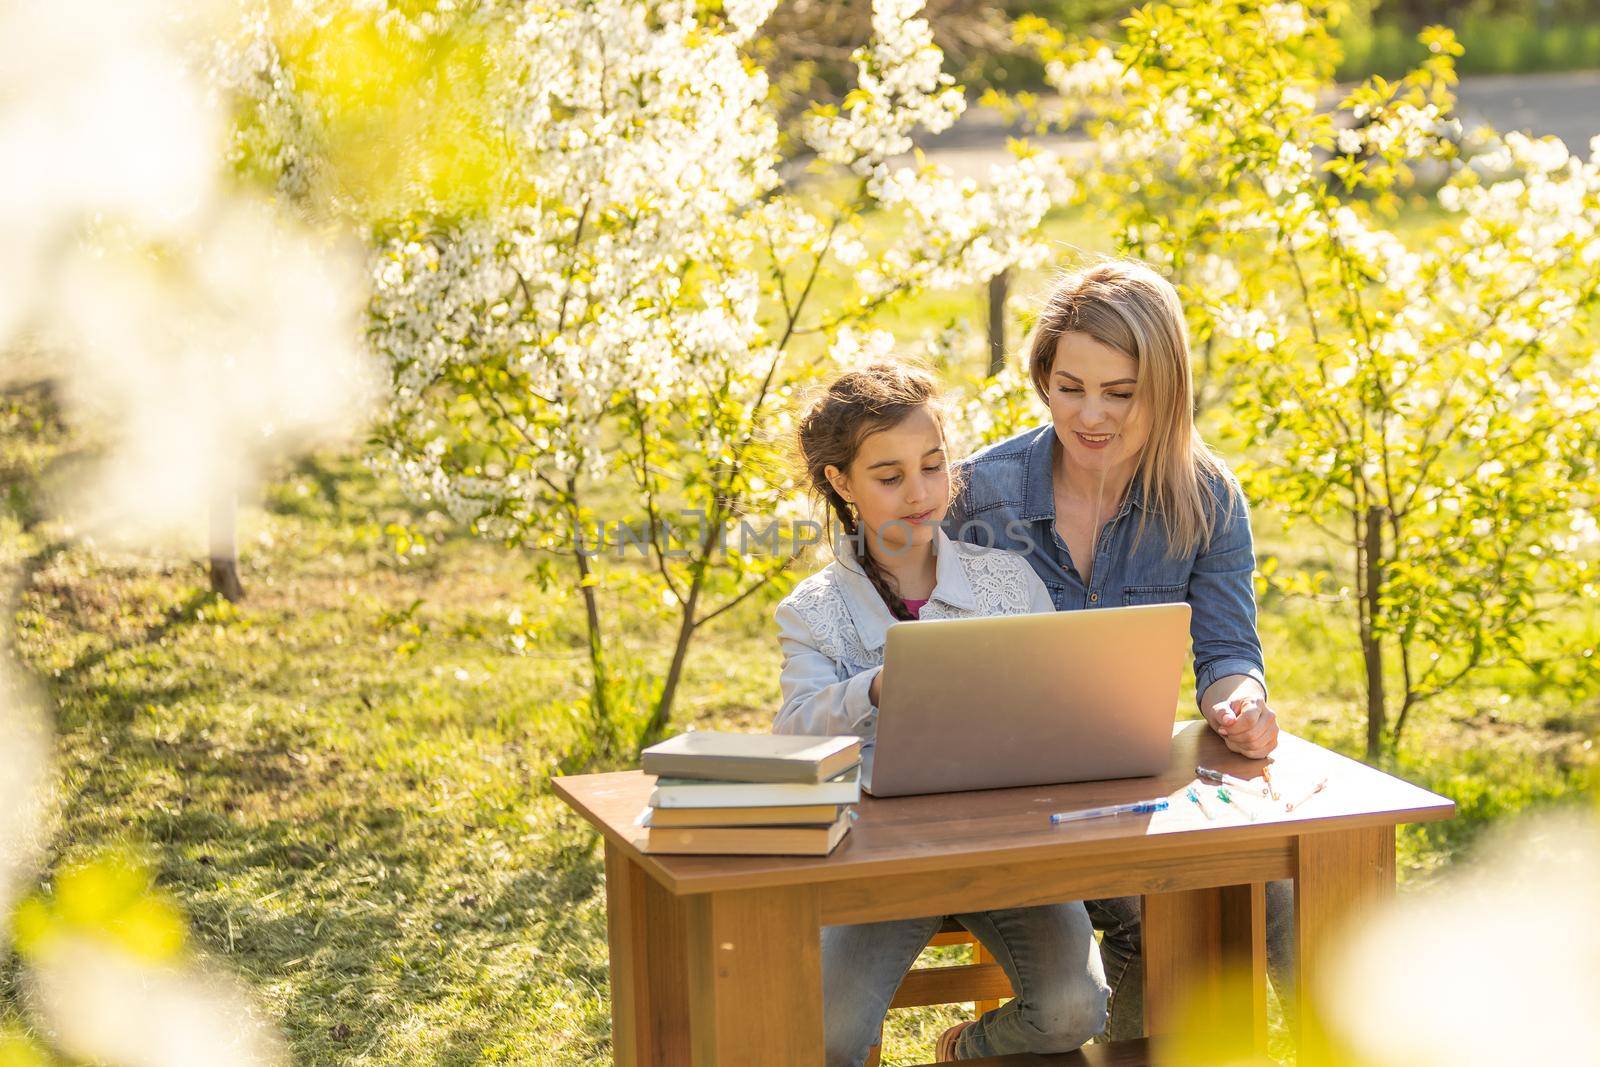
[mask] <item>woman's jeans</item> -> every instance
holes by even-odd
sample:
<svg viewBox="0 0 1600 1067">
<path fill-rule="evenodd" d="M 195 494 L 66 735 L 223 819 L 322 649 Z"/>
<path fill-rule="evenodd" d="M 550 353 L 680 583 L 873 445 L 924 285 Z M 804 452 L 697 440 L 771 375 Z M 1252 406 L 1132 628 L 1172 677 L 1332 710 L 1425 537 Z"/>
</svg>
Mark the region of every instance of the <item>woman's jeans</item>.
<svg viewBox="0 0 1600 1067">
<path fill-rule="evenodd" d="M 1087 901 L 1086 908 L 1095 928 L 1102 932 L 1100 947 L 1104 972 L 1113 991 L 1105 1037 L 1115 1041 L 1143 1036 L 1143 970 L 1140 897 L 1131 896 Z M 1293 1017 L 1294 938 L 1293 933 L 1293 881 L 1273 881 L 1266 884 L 1266 942 L 1268 975 L 1286 1016 Z"/>
<path fill-rule="evenodd" d="M 1017 995 L 998 1008 L 985 1013 L 960 1035 L 955 1048 L 958 1059 L 1024 1052 L 1043 1053 L 1073 1051 L 1102 1031 L 1107 1017 L 1108 989 L 1088 913 L 1081 901 L 957 914 L 953 917 L 987 947 L 1006 972 Z M 888 1006 L 901 980 L 943 922 L 943 915 L 894 921 L 822 927 L 822 960 L 827 1067 L 859 1067 L 877 1042 Z"/>
</svg>

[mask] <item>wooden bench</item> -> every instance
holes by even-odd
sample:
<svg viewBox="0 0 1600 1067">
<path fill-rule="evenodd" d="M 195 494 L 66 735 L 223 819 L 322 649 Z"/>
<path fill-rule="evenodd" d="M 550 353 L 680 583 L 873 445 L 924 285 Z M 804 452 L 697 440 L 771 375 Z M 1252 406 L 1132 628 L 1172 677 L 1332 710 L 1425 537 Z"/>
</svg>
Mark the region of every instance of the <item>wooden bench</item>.
<svg viewBox="0 0 1600 1067">
<path fill-rule="evenodd" d="M 940 1004 L 974 1002 L 977 1016 L 998 1007 L 1001 1001 L 1014 995 L 1005 971 L 983 944 L 955 919 L 947 917 L 941 929 L 929 942 L 929 947 L 970 944 L 973 948 L 973 963 L 917 968 L 907 973 L 890 1004 L 891 1009 Z"/>
<path fill-rule="evenodd" d="M 1014 995 L 1007 974 L 983 944 L 954 918 L 946 917 L 941 928 L 929 942 L 929 947 L 970 944 L 973 948 L 973 963 L 914 968 L 907 972 L 891 1001 L 890 1009 L 969 1002 L 974 1003 L 975 1015 L 980 1015 L 999 1006 L 1001 1001 Z M 881 1044 L 872 1046 L 864 1067 L 878 1067 Z"/>
</svg>

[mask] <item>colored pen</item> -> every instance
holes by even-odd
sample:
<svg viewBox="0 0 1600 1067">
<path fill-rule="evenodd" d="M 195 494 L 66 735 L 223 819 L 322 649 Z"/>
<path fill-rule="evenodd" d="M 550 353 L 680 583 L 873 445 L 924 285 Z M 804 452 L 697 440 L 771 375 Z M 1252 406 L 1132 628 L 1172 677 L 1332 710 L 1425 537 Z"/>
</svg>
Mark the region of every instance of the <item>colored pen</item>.
<svg viewBox="0 0 1600 1067">
<path fill-rule="evenodd" d="M 1255 815 L 1241 803 L 1235 800 L 1225 787 L 1219 786 L 1216 791 L 1219 798 L 1225 803 L 1231 805 L 1242 814 L 1250 821 L 1255 821 Z"/>
<path fill-rule="evenodd" d="M 1218 785 L 1227 784 L 1252 794 L 1258 794 L 1264 797 L 1268 796 L 1268 788 L 1254 785 L 1235 776 L 1201 766 L 1197 766 L 1195 770 L 1196 776 L 1201 779 Z"/>
<path fill-rule="evenodd" d="M 1196 789 L 1192 786 L 1187 788 L 1186 795 L 1189 799 L 1197 805 L 1208 820 L 1215 820 L 1215 815 L 1202 799 Z"/>
<path fill-rule="evenodd" d="M 1142 814 L 1165 810 L 1169 805 L 1169 801 L 1164 797 L 1150 800 L 1114 805 L 1068 812 L 1050 814 L 1050 823 L 1055 824 L 1125 814 Z"/>
<path fill-rule="evenodd" d="M 1312 797 L 1326 788 L 1328 781 L 1326 777 L 1320 780 L 1309 790 L 1297 800 L 1286 803 L 1285 808 L 1286 811 L 1291 811 L 1309 801 Z"/>
<path fill-rule="evenodd" d="M 1275 787 L 1273 783 L 1270 769 L 1270 765 L 1262 767 L 1262 776 L 1267 785 L 1269 800 L 1278 801 L 1282 799 Z"/>
</svg>

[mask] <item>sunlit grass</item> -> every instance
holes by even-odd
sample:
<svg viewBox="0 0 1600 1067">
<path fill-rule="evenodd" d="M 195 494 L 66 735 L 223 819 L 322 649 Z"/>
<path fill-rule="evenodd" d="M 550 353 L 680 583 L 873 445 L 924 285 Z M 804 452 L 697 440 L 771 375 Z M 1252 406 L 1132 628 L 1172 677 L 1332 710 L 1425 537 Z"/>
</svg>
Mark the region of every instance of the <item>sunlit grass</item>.
<svg viewBox="0 0 1600 1067">
<path fill-rule="evenodd" d="M 488 544 L 445 538 L 416 563 L 398 567 L 372 520 L 405 515 L 400 503 L 345 461 L 289 473 L 271 492 L 272 510 L 245 516 L 244 576 L 250 599 L 235 610 L 204 595 L 195 565 L 31 544 L 33 569 L 17 627 L 22 652 L 57 704 L 64 813 L 57 860 L 84 858 L 111 843 L 133 842 L 152 851 L 162 883 L 190 912 L 196 944 L 250 981 L 304 1063 L 587 1063 L 606 1059 L 609 1036 L 603 887 L 597 836 L 546 791 L 543 777 L 574 733 L 585 686 L 581 624 L 572 604 L 557 608 L 549 638 L 534 654 L 512 654 L 504 619 L 513 605 L 534 613 L 550 602 L 526 583 L 529 559 Z M 1397 765 L 1402 774 L 1459 799 L 1458 821 L 1402 834 L 1401 880 L 1414 885 L 1459 853 L 1491 819 L 1568 796 L 1592 761 L 1593 708 L 1489 688 L 1467 691 L 1420 717 Z M 1351 753 L 1358 751 L 1359 657 L 1347 631 L 1316 604 L 1267 603 L 1261 622 L 1276 702 L 1290 728 Z M 704 726 L 764 730 L 776 701 L 777 657 L 764 605 L 749 604 L 719 622 L 692 658 L 679 720 Z M 885 1036 L 885 1063 L 927 1061 L 933 1041 L 960 1009 L 934 1008 L 892 1013 Z M 667 649 L 648 640 L 631 649 L 646 666 L 662 661 Z M 1263 550 L 1288 547 L 1268 528 Z"/>
<path fill-rule="evenodd" d="M 8 486 L 0 510 L 0 546 L 24 585 L 15 631 L 20 653 L 55 705 L 62 814 L 51 867 L 129 842 L 152 856 L 161 884 L 189 913 L 197 946 L 248 981 L 289 1038 L 297 1063 L 586 1064 L 608 1059 L 610 1039 L 603 883 L 597 835 L 547 791 L 546 777 L 583 728 L 588 670 L 580 604 L 569 588 L 531 582 L 536 556 L 455 535 L 442 517 L 403 501 L 349 455 L 326 455 L 280 472 L 240 525 L 246 602 L 234 608 L 207 595 L 195 561 L 118 555 L 71 544 L 51 522 L 44 484 L 81 442 L 11 393 L 0 461 Z M 1594 699 L 1502 671 L 1417 711 L 1392 769 L 1458 801 L 1458 819 L 1400 832 L 1401 885 L 1415 887 L 1470 849 L 1483 827 L 1512 813 L 1565 802 L 1594 770 Z M 1263 595 L 1261 628 L 1274 704 L 1287 728 L 1354 756 L 1362 750 L 1362 674 L 1350 604 L 1314 602 Z M 754 598 L 698 636 L 674 715 L 680 724 L 764 731 L 777 704 L 778 655 L 767 602 Z M 627 679 L 658 678 L 670 653 L 661 610 L 631 587 L 638 562 L 615 564 L 606 624 Z M 964 330 L 967 371 L 984 361 L 982 293 L 937 294 L 903 305 L 883 322 L 908 344 L 952 321 Z M 1261 512 L 1255 518 L 1259 557 L 1278 556 L 1280 568 L 1344 572 L 1350 562 L 1337 548 Z M 892 1013 L 885 1032 L 884 1063 L 926 1062 L 938 1033 L 963 1010 L 944 1006 Z M 1091 219 L 1060 215 L 1047 228 L 1062 251 L 1110 249 Z M 1574 607 L 1543 640 L 1554 643 L 1596 633 L 1596 609 Z M 398 561 L 385 528 L 396 522 L 420 532 L 426 551 Z M 515 609 L 542 623 L 539 640 L 517 653 L 506 618 Z M 18 1003 L 16 963 L 0 961 L 0 1006 Z M 1017 282 L 1020 292 L 1039 291 L 1054 264 Z M 962 948 L 930 950 L 929 961 L 960 957 Z"/>
</svg>

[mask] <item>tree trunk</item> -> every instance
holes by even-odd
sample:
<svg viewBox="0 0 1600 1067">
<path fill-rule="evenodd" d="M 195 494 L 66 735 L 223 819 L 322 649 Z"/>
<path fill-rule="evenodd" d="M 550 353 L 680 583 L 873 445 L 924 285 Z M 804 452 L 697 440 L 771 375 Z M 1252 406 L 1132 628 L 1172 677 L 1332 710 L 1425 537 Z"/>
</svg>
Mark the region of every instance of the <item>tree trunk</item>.
<svg viewBox="0 0 1600 1067">
<path fill-rule="evenodd" d="M 1415 694 L 1408 692 L 1404 697 L 1396 719 L 1390 741 L 1395 750 L 1398 751 L 1405 724 L 1409 713 L 1415 702 Z"/>
<path fill-rule="evenodd" d="M 213 498 L 210 517 L 209 578 L 211 591 L 233 603 L 240 603 L 245 597 L 239 573 L 237 546 L 237 494 L 231 491 L 218 491 Z"/>
<path fill-rule="evenodd" d="M 581 506 L 576 477 L 568 476 L 566 483 L 566 501 L 572 524 L 572 548 L 585 607 L 587 634 L 591 664 L 591 687 L 594 736 L 602 755 L 612 755 L 616 749 L 617 733 L 609 698 L 610 682 L 606 667 L 596 585 L 583 538 Z M 600 523 L 595 551 L 597 555 L 605 550 L 604 525 Z"/>
<path fill-rule="evenodd" d="M 673 657 L 656 706 L 639 742 L 640 750 L 662 740 L 669 723 L 676 690 L 681 679 L 687 655 L 696 626 L 695 615 L 701 584 L 697 579 L 691 586 L 687 601 L 683 606 Z"/>
<path fill-rule="evenodd" d="M 690 584 L 687 599 L 683 602 L 673 656 L 654 710 L 641 735 L 639 746 L 640 750 L 662 740 L 669 726 L 676 690 L 681 682 L 691 642 L 699 627 L 748 597 L 766 583 L 767 578 L 760 579 L 705 616 L 700 616 L 697 609 L 699 597 L 705 592 L 704 573 L 704 567 Z"/>
<path fill-rule="evenodd" d="M 1383 508 L 1371 506 L 1367 510 L 1363 552 L 1365 571 L 1361 610 L 1361 639 L 1365 664 L 1367 687 L 1366 757 L 1370 761 L 1378 758 L 1382 750 L 1386 716 L 1382 652 L 1377 626 L 1379 607 L 1379 594 L 1382 582 L 1382 554 Z"/>
<path fill-rule="evenodd" d="M 586 621 L 591 667 L 594 726 L 602 753 L 610 755 L 615 747 L 616 729 L 609 702 L 609 680 L 606 670 L 596 589 L 596 585 L 589 580 L 592 574 L 574 511 L 574 551 L 586 613 Z"/>
<path fill-rule="evenodd" d="M 705 576 L 713 552 L 717 544 L 722 521 L 722 512 L 719 507 L 710 518 L 699 548 L 699 555 L 680 618 L 680 624 L 672 661 L 659 698 L 640 740 L 640 750 L 661 740 L 668 726 L 677 687 L 681 679 L 689 647 L 698 623 L 696 616 L 699 597 L 703 589 Z"/>
<path fill-rule="evenodd" d="M 989 360 L 988 377 L 994 377 L 1003 369 L 1006 352 L 1005 325 L 1005 312 L 1010 276 L 1009 269 L 990 277 L 988 284 L 988 328 Z"/>
</svg>

